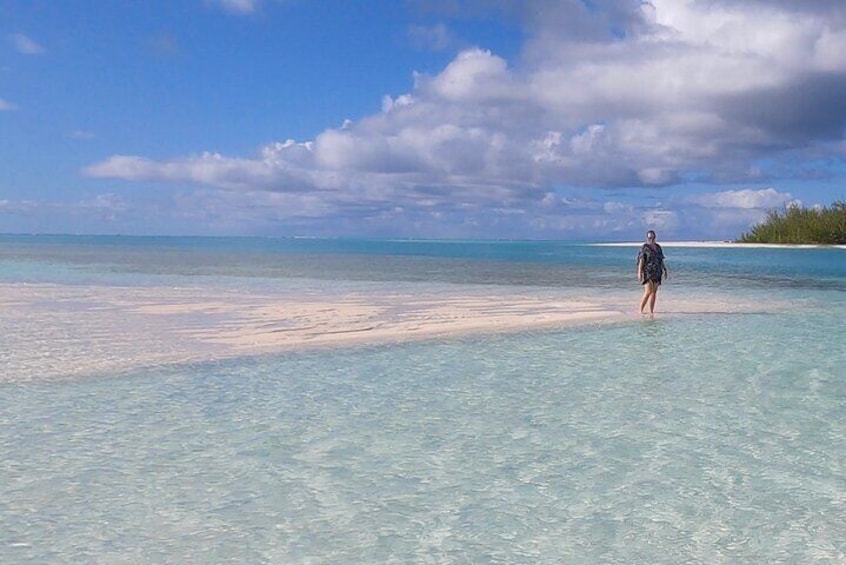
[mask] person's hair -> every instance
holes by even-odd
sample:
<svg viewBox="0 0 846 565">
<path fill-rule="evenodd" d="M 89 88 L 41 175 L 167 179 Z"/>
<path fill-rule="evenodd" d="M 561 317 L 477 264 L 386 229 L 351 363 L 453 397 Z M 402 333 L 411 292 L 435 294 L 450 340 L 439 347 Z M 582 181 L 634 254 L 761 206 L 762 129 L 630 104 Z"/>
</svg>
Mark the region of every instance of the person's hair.
<svg viewBox="0 0 846 565">
<path fill-rule="evenodd" d="M 656 234 L 654 230 L 649 230 L 648 232 L 647 230 L 646 236 L 648 237 L 653 236 L 651 237 L 656 237 Z"/>
</svg>

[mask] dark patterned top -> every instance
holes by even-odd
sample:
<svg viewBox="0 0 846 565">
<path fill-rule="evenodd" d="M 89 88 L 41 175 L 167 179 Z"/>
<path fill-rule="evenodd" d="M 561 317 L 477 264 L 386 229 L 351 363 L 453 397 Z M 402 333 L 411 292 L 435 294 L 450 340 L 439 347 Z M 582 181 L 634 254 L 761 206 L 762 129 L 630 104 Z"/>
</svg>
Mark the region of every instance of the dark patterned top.
<svg viewBox="0 0 846 565">
<path fill-rule="evenodd" d="M 643 278 L 642 283 L 644 284 L 649 281 L 659 285 L 661 284 L 664 268 L 664 256 L 663 251 L 660 245 L 656 242 L 652 248 L 648 243 L 644 243 L 638 255 L 638 262 L 643 261 Z"/>
</svg>

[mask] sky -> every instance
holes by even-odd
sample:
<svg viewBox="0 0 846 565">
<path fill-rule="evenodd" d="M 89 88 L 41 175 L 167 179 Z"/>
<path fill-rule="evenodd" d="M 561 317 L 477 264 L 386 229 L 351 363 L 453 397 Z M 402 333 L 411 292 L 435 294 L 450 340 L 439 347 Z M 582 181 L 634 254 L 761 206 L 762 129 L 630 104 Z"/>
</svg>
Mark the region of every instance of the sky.
<svg viewBox="0 0 846 565">
<path fill-rule="evenodd" d="M 846 199 L 846 3 L 842 0 L 269 0 L 146 0 L 138 3 L 103 0 L 0 0 L 0 233 L 515 239 L 615 241 L 641 240 L 646 229 L 655 229 L 663 240 L 733 240 L 772 211 L 794 204 L 815 208 Z"/>
</svg>

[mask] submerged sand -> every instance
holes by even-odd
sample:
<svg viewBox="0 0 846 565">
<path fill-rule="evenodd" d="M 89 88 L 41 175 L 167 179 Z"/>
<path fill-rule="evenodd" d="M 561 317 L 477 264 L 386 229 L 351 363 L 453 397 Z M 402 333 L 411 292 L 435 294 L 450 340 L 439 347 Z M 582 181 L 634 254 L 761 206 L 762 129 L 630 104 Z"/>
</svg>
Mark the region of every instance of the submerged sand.
<svg viewBox="0 0 846 565">
<path fill-rule="evenodd" d="M 0 328 L 4 333 L 0 364 L 5 368 L 0 380 L 27 380 L 112 372 L 160 364 L 211 360 L 300 349 L 383 343 L 466 335 L 562 327 L 569 325 L 632 319 L 637 291 L 623 298 L 604 295 L 577 300 L 554 292 L 521 294 L 499 289 L 409 292 L 355 292 L 263 293 L 201 288 L 82 286 L 21 284 L 0 284 Z M 664 304 L 663 313 L 713 311 L 726 305 L 674 301 Z"/>
</svg>

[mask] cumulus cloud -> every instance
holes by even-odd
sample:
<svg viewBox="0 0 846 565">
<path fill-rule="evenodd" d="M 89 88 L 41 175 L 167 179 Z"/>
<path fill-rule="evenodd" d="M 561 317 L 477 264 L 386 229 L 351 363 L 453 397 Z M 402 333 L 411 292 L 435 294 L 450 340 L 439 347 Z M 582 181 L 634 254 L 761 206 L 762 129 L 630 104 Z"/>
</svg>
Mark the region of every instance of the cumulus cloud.
<svg viewBox="0 0 846 565">
<path fill-rule="evenodd" d="M 708 0 L 601 0 L 590 9 L 585 3 L 555 0 L 502 1 L 492 4 L 520 18 L 528 38 L 520 58 L 511 62 L 484 47 L 465 49 L 436 75 L 416 74 L 413 91 L 384 98 L 381 112 L 317 134 L 313 140 L 270 144 L 249 157 L 213 154 L 158 160 L 137 156 L 114 156 L 85 169 L 89 176 L 206 186 L 232 191 L 314 195 L 327 209 L 376 214 L 484 216 L 496 210 L 521 210 L 537 217 L 552 210 L 567 215 L 551 196 L 556 186 L 615 190 L 672 187 L 691 177 L 710 183 L 757 183 L 796 173 L 766 165 L 777 160 L 798 162 L 808 155 L 842 161 L 846 113 L 846 15 L 839 1 L 783 2 Z M 686 204 L 705 209 L 755 209 L 783 204 L 786 197 L 772 189 L 747 189 L 707 195 Z M 683 225 L 679 211 L 654 209 L 628 212 L 643 222 L 670 229 Z M 219 0 L 218 5 L 244 14 L 257 8 L 256 0 Z M 436 43 L 447 38 L 446 28 L 417 28 L 417 36 Z M 595 213 L 620 224 L 628 221 L 600 206 Z"/>
<path fill-rule="evenodd" d="M 782 193 L 772 188 L 756 190 L 752 189 L 731 190 L 695 196 L 691 198 L 691 201 L 707 208 L 757 209 L 762 210 L 785 207 L 791 205 L 801 205 L 801 201 L 797 200 L 789 193 Z"/>
<path fill-rule="evenodd" d="M 20 33 L 10 34 L 8 38 L 15 49 L 20 53 L 26 55 L 36 55 L 44 53 L 45 49 L 40 44 L 23 34 Z"/>
</svg>

